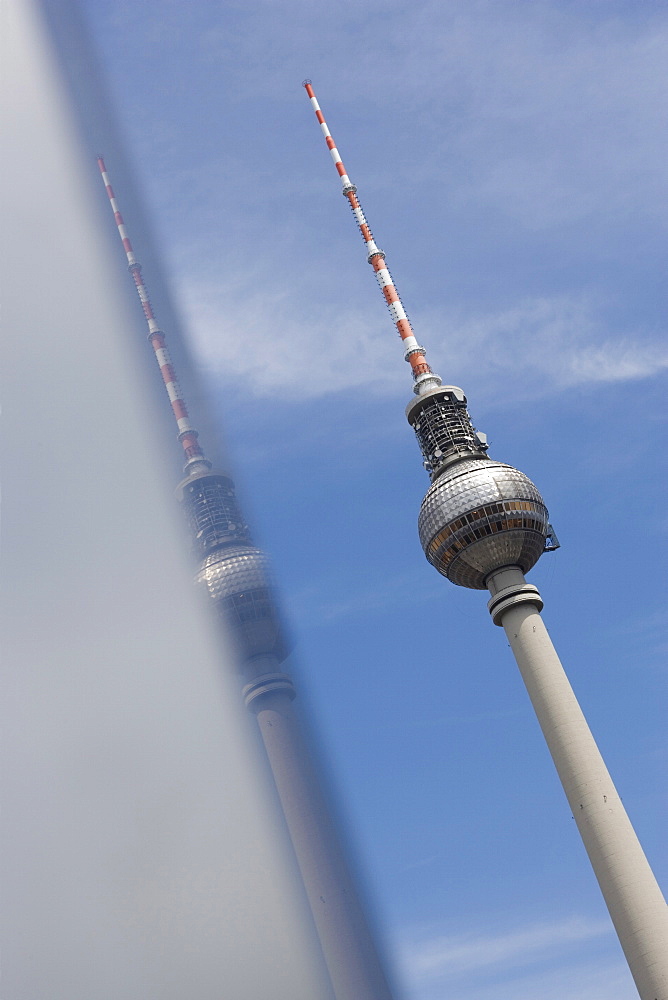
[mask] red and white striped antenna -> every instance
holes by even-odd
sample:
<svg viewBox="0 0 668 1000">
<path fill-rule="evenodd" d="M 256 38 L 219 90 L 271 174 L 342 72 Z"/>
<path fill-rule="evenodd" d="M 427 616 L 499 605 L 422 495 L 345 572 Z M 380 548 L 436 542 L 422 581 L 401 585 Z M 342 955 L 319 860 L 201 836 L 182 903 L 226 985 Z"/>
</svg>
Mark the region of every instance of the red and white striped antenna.
<svg viewBox="0 0 668 1000">
<path fill-rule="evenodd" d="M 178 436 L 186 458 L 185 471 L 189 474 L 211 467 L 198 441 L 198 433 L 191 425 L 188 412 L 166 344 L 165 335 L 159 327 L 154 315 L 148 293 L 141 274 L 141 265 L 137 260 L 112 188 L 103 158 L 99 156 L 97 160 L 126 256 L 129 270 L 133 278 L 148 327 L 148 338 L 153 348 L 162 376 L 179 432 Z"/>
<path fill-rule="evenodd" d="M 357 188 L 350 180 L 316 98 L 311 82 L 308 78 L 303 83 L 324 136 L 327 145 L 342 183 L 342 193 L 348 200 L 366 247 L 368 261 L 372 266 L 394 323 L 405 348 L 405 360 L 411 364 L 414 381 L 414 390 L 417 395 L 442 384 L 440 377 L 433 372 L 426 360 L 424 348 L 419 345 L 389 270 L 385 262 L 385 253 L 377 246 L 357 196 Z"/>
</svg>

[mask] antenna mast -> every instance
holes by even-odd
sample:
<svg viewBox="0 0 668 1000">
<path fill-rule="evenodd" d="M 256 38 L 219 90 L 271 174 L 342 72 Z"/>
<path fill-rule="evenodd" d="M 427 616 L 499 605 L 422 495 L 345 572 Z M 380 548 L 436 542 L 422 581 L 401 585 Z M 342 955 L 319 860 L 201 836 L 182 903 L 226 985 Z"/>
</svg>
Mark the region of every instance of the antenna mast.
<svg viewBox="0 0 668 1000">
<path fill-rule="evenodd" d="M 97 161 L 102 177 L 127 259 L 128 267 L 134 281 L 148 327 L 148 338 L 154 352 L 170 402 L 179 432 L 178 436 L 184 451 L 186 460 L 184 471 L 188 474 L 211 467 L 198 441 L 198 433 L 191 425 L 188 412 L 166 344 L 165 335 L 159 327 L 154 315 L 147 289 L 143 280 L 141 266 L 136 257 L 114 194 L 107 172 L 103 157 L 99 156 Z"/>
<path fill-rule="evenodd" d="M 424 348 L 419 345 L 390 272 L 385 263 L 385 253 L 378 248 L 358 198 L 356 186 L 350 180 L 314 93 L 311 81 L 306 79 L 303 83 L 320 126 L 342 184 L 342 193 L 349 203 L 366 248 L 368 261 L 371 265 L 393 321 L 404 345 L 406 361 L 411 365 L 414 381 L 414 393 L 420 394 L 441 384 L 441 378 L 433 372 L 426 360 Z"/>
</svg>

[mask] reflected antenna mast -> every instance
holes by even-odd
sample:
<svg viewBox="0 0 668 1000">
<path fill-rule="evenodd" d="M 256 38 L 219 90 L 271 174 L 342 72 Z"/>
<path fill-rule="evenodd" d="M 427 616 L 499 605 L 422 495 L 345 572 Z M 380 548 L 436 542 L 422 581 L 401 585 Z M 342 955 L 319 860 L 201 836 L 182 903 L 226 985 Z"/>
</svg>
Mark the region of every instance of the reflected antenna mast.
<svg viewBox="0 0 668 1000">
<path fill-rule="evenodd" d="M 189 415 L 165 341 L 165 335 L 159 327 L 154 315 L 147 289 L 143 281 L 141 264 L 137 260 L 107 172 L 103 157 L 99 155 L 97 162 L 103 180 L 126 256 L 129 270 L 134 281 L 148 327 L 148 338 L 154 352 L 170 402 L 179 432 L 179 439 L 183 448 L 186 461 L 184 471 L 189 474 L 195 471 L 211 468 L 211 463 L 205 458 L 204 453 L 198 441 L 198 433 L 191 425 Z"/>
</svg>

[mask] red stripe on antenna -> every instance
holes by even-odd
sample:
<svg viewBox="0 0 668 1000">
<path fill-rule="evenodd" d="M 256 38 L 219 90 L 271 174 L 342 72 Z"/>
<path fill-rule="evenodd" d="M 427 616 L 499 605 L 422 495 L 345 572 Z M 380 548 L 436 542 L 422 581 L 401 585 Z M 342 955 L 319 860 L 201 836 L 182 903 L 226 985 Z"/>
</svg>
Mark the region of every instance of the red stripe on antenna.
<svg viewBox="0 0 668 1000">
<path fill-rule="evenodd" d="M 185 400 L 181 397 L 176 374 L 166 347 L 164 334 L 155 328 L 157 325 L 139 264 L 136 260 L 130 238 L 124 233 L 125 225 L 121 214 L 116 205 L 116 200 L 103 159 L 100 155 L 97 160 L 128 263 L 149 329 L 149 336 L 164 383 L 169 387 L 171 408 L 177 421 L 187 420 L 188 412 Z M 197 432 L 191 428 L 184 428 L 179 425 L 179 437 L 187 460 L 186 467 L 191 463 L 200 463 L 210 467 L 197 440 Z"/>
<path fill-rule="evenodd" d="M 440 378 L 432 372 L 421 349 L 418 345 L 409 320 L 405 316 L 401 299 L 387 268 L 383 251 L 378 249 L 356 194 L 356 189 L 351 183 L 339 153 L 339 158 L 335 163 L 336 169 L 343 182 L 343 193 L 349 202 L 367 250 L 367 258 L 376 273 L 385 300 L 391 313 L 394 324 L 407 349 L 407 359 L 411 366 L 416 383 L 414 391 L 419 392 L 440 384 Z M 304 85 L 317 119 L 322 129 L 328 149 L 338 151 L 325 120 L 310 82 L 305 80 Z"/>
</svg>

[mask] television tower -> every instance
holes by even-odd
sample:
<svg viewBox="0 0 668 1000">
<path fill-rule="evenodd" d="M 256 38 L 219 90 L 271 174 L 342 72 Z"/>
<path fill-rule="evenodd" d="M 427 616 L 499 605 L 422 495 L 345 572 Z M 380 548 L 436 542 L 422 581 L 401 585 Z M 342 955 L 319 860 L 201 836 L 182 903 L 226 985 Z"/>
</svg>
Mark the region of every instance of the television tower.
<svg viewBox="0 0 668 1000">
<path fill-rule="evenodd" d="M 522 472 L 488 457 L 486 437 L 474 429 L 468 412 L 466 396 L 460 388 L 442 384 L 441 378 L 432 371 L 415 336 L 386 263 L 384 252 L 377 247 L 357 196 L 319 106 L 309 79 L 303 82 L 342 183 L 342 194 L 348 200 L 366 247 L 367 259 L 374 271 L 412 369 L 415 395 L 405 412 L 416 435 L 431 482 L 421 506 L 418 523 L 420 541 L 428 561 L 455 585 L 490 591 L 488 606 L 493 622 L 505 630 L 642 1000 L 668 1000 L 668 909 L 540 616 L 544 604 L 538 591 L 524 576 L 536 563 L 544 551 L 558 547 L 539 491 Z"/>
<path fill-rule="evenodd" d="M 297 693 L 292 679 L 280 666 L 289 652 L 273 598 L 267 556 L 253 544 L 229 475 L 212 470 L 193 428 L 166 344 L 165 335 L 157 324 L 143 278 L 112 188 L 103 158 L 98 156 L 98 164 L 146 320 L 149 338 L 169 397 L 185 459 L 184 476 L 176 491 L 188 519 L 199 564 L 195 581 L 209 597 L 235 644 L 246 706 L 255 715 L 301 875 L 336 1000 L 393 1000 L 390 988 L 331 817 L 330 811 L 292 703 Z"/>
</svg>

